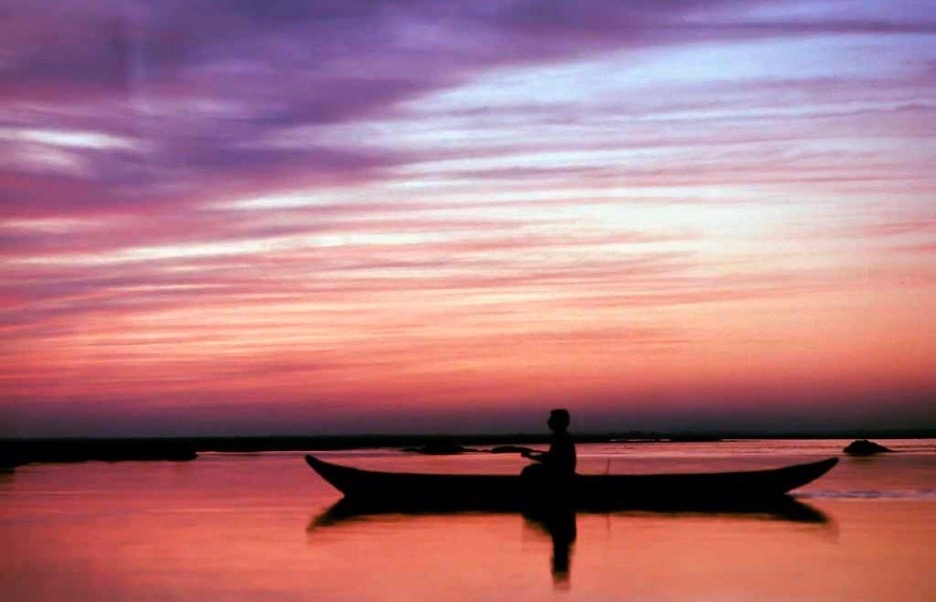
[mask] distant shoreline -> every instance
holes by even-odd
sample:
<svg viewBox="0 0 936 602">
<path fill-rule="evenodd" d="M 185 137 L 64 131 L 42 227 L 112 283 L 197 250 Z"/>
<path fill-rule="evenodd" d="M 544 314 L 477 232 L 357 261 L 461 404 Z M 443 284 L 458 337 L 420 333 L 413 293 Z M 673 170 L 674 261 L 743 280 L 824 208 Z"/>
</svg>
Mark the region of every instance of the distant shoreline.
<svg viewBox="0 0 936 602">
<path fill-rule="evenodd" d="M 30 463 L 68 463 L 88 461 L 186 461 L 194 459 L 203 452 L 328 451 L 362 449 L 415 447 L 443 443 L 471 446 L 496 446 L 510 444 L 546 444 L 550 440 L 548 434 L 513 433 L 509 434 L 421 434 L 399 435 L 379 434 L 353 435 L 186 437 L 108 438 L 72 438 L 0 439 L 0 467 L 9 468 Z M 576 440 L 581 443 L 625 442 L 630 443 L 690 443 L 761 439 L 787 440 L 792 439 L 936 439 L 935 430 L 878 432 L 870 431 L 841 431 L 822 433 L 690 433 L 682 432 L 670 433 L 635 431 L 619 433 L 576 433 Z"/>
</svg>

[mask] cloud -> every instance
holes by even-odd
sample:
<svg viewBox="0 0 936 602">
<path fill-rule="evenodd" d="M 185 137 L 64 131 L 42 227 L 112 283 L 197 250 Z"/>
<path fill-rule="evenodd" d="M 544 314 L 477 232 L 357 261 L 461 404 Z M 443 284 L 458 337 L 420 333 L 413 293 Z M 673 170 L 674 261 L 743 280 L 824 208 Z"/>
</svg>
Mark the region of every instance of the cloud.
<svg viewBox="0 0 936 602">
<path fill-rule="evenodd" d="M 848 355 L 850 324 L 888 313 L 841 302 L 856 287 L 859 258 L 874 258 L 874 274 L 914 275 L 921 291 L 930 272 L 921 259 L 931 252 L 927 128 L 934 105 L 930 22 L 909 3 L 885 14 L 857 4 L 699 0 L 618 2 L 506 1 L 105 1 L 9 2 L 0 22 L 4 122 L 0 131 L 1 329 L 8 341 L 2 391 L 31 392 L 47 401 L 77 396 L 171 402 L 296 396 L 314 382 L 321 399 L 339 399 L 361 409 L 371 393 L 385 403 L 413 399 L 536 399 L 556 373 L 581 377 L 581 395 L 646 389 L 685 357 L 715 358 L 683 367 L 700 382 L 736 360 L 744 365 L 761 339 L 779 341 L 759 367 L 783 371 L 786 351 L 801 348 L 802 339 L 770 329 L 793 315 L 839 327 L 833 356 Z M 627 376 L 608 377 L 620 356 L 629 361 Z M 894 340 L 910 341 L 913 332 L 895 329 Z M 889 201 L 901 205 L 894 215 L 880 209 Z"/>
<path fill-rule="evenodd" d="M 737 16 L 746 3 L 697 1 L 616 3 L 539 1 L 434 3 L 430 2 L 272 2 L 261 7 L 249 2 L 173 2 L 87 3 L 64 0 L 50 4 L 15 2 L 8 7 L 3 29 L 5 103 L 14 128 L 48 127 L 65 135 L 79 129 L 129 140 L 132 148 L 107 150 L 38 148 L 25 155 L 23 139 L 4 144 L 4 151 L 17 150 L 25 162 L 11 170 L 10 177 L 60 170 L 69 187 L 90 187 L 88 194 L 62 195 L 38 185 L 16 198 L 20 203 L 74 210 L 91 205 L 114 209 L 139 204 L 177 203 L 179 197 L 197 198 L 263 182 L 269 187 L 283 181 L 316 183 L 378 178 L 382 169 L 406 160 L 387 147 L 379 148 L 360 140 L 346 139 L 322 146 L 314 142 L 322 127 L 393 115 L 403 102 L 461 84 L 482 71 L 501 66 L 547 63 L 610 50 L 720 39 L 719 19 L 729 19 L 728 27 L 750 37 L 825 32 L 927 31 L 927 23 L 908 19 L 874 27 L 875 21 L 766 22 Z M 287 149 L 275 144 L 281 130 L 307 126 L 309 146 Z"/>
</svg>

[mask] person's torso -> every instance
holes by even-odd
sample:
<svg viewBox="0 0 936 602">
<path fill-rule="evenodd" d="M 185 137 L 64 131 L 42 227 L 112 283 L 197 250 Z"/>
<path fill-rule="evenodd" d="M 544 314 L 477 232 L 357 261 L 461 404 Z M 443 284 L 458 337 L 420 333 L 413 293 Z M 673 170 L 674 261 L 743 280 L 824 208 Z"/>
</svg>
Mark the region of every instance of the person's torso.
<svg viewBox="0 0 936 602">
<path fill-rule="evenodd" d="M 571 436 L 567 433 L 560 433 L 553 436 L 548 454 L 550 468 L 558 472 L 569 473 L 574 473 L 577 461 L 574 442 Z"/>
</svg>

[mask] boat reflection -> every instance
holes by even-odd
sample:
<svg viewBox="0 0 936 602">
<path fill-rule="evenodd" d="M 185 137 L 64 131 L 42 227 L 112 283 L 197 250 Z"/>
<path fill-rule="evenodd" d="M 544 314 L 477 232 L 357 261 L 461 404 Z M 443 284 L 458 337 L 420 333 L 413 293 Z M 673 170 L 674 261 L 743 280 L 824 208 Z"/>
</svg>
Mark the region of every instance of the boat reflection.
<svg viewBox="0 0 936 602">
<path fill-rule="evenodd" d="M 309 524 L 308 531 L 363 517 L 392 514 L 407 516 L 476 513 L 518 514 L 534 518 L 558 513 L 569 514 L 649 513 L 675 515 L 686 514 L 727 515 L 802 523 L 825 524 L 830 520 L 825 513 L 790 496 L 781 496 L 777 498 L 762 500 L 716 501 L 630 501 L 626 503 L 607 504 L 575 507 L 560 505 L 533 507 L 520 503 L 499 503 L 476 500 L 464 504 L 447 502 L 418 504 L 370 501 L 343 498 L 312 519 Z"/>
<path fill-rule="evenodd" d="M 550 566 L 554 586 L 559 589 L 569 588 L 573 549 L 577 536 L 577 519 L 578 515 L 687 516 L 727 516 L 744 519 L 793 522 L 820 525 L 828 524 L 831 520 L 822 511 L 788 496 L 777 499 L 730 503 L 686 504 L 666 503 L 617 505 L 583 509 L 561 504 L 535 508 L 500 504 L 422 504 L 418 506 L 354 501 L 346 497 L 311 518 L 306 530 L 310 537 L 319 529 L 372 520 L 382 516 L 395 519 L 410 517 L 468 516 L 481 514 L 500 515 L 515 514 L 523 519 L 525 525 L 550 537 L 552 544 L 552 554 Z"/>
</svg>

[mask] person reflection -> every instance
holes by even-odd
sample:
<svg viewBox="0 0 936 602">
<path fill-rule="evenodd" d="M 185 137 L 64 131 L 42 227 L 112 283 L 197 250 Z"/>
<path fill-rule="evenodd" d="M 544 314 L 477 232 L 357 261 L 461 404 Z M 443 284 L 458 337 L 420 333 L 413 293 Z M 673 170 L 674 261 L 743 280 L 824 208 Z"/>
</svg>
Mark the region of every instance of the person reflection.
<svg viewBox="0 0 936 602">
<path fill-rule="evenodd" d="M 552 543 L 551 571 L 554 587 L 567 590 L 570 586 L 571 564 L 572 552 L 577 533 L 576 522 L 576 514 L 572 505 L 554 506 L 545 511 L 534 514 L 529 512 L 526 517 L 529 522 L 549 535 Z"/>
<path fill-rule="evenodd" d="M 560 586 L 569 586 L 572 545 L 576 537 L 576 516 L 573 507 L 569 506 L 561 512 L 553 512 L 549 519 L 548 527 L 552 542 L 551 572 L 554 584 Z"/>
</svg>

